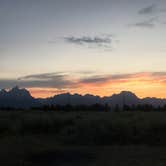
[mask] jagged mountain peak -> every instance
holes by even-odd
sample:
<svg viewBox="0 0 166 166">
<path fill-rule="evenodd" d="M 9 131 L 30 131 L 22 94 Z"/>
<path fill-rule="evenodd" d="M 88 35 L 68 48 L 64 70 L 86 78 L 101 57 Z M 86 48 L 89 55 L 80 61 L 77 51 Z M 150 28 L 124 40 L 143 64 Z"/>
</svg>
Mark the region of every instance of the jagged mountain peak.
<svg viewBox="0 0 166 166">
<path fill-rule="evenodd" d="M 18 99 L 18 97 L 23 98 L 32 98 L 31 94 L 30 93 L 27 89 L 23 88 L 18 88 L 20 87 L 16 86 L 14 87 L 8 91 L 8 95 L 13 97 L 17 97 Z"/>
<path fill-rule="evenodd" d="M 20 87 L 16 86 L 14 87 L 8 91 L 4 90 L 1 90 L 0 93 L 0 107 L 5 108 L 5 107 L 9 108 L 7 107 L 16 108 L 26 108 L 36 105 L 36 101 L 31 95 L 29 91 L 23 88 L 18 88 Z"/>
</svg>

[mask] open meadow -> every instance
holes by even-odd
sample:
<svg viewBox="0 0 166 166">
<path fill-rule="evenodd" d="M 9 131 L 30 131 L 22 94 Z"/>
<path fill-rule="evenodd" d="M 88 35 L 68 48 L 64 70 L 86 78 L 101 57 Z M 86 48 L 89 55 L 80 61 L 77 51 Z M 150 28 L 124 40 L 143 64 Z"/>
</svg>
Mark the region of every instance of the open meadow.
<svg viewBox="0 0 166 166">
<path fill-rule="evenodd" d="M 1 111 L 0 114 L 0 160 L 3 165 L 16 166 L 16 165 L 35 166 L 44 165 L 42 166 L 79 165 L 114 165 L 124 166 L 131 165 L 140 166 L 145 165 L 153 166 L 166 165 L 166 112 L 88 112 L 72 112 L 38 111 Z"/>
</svg>

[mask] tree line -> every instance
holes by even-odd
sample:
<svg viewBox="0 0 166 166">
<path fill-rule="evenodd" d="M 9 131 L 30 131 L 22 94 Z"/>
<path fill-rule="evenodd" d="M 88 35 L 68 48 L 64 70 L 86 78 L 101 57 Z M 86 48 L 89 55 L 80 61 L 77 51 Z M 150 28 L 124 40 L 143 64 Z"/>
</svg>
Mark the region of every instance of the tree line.
<svg viewBox="0 0 166 166">
<path fill-rule="evenodd" d="M 101 104 L 95 103 L 97 104 L 87 105 L 73 105 L 69 104 L 63 105 L 55 104 L 57 105 L 44 105 L 36 107 L 32 107 L 28 109 L 30 110 L 34 110 L 51 111 L 68 111 L 66 112 L 75 111 L 79 111 L 102 112 L 113 112 L 130 111 L 142 111 L 146 112 L 155 111 L 166 111 L 166 105 L 156 107 L 151 104 L 146 104 L 128 105 L 124 104 L 123 106 L 118 104 L 117 104 L 114 106 L 112 106 L 106 103 L 107 104 Z M 6 107 L 0 107 L 0 110 L 5 110 L 3 111 L 12 110 L 27 110 L 27 107 L 26 109 L 22 108 Z"/>
<path fill-rule="evenodd" d="M 114 105 L 116 106 L 111 106 L 108 104 L 99 104 L 95 103 L 97 104 L 87 105 L 72 105 L 68 104 L 64 105 L 45 105 L 41 107 L 35 107 L 31 109 L 35 110 L 39 110 L 52 111 L 80 111 L 103 112 L 112 112 L 129 111 L 143 111 L 147 112 L 152 111 L 166 111 L 166 105 L 162 106 L 158 106 L 156 107 L 151 104 L 149 104 L 127 105 L 126 104 L 122 106 L 118 104 Z"/>
</svg>

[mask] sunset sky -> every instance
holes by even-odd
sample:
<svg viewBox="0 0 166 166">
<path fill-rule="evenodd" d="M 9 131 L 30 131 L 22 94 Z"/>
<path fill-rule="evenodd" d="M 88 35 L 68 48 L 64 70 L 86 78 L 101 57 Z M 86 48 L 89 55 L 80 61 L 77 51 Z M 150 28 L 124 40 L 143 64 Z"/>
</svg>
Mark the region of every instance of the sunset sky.
<svg viewBox="0 0 166 166">
<path fill-rule="evenodd" d="M 61 93 L 67 92 L 84 94 L 89 93 L 102 96 L 109 96 L 124 90 L 135 92 L 140 97 L 157 97 L 166 98 L 166 0 L 0 0 L 0 89 L 4 88 L 8 89 L 17 85 L 23 88 L 29 89 L 33 97 L 46 97 Z"/>
</svg>

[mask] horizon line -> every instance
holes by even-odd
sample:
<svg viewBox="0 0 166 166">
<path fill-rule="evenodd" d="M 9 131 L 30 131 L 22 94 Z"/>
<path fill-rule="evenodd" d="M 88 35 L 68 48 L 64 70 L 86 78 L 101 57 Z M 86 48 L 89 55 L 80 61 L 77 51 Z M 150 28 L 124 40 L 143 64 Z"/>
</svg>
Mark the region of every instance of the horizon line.
<svg viewBox="0 0 166 166">
<path fill-rule="evenodd" d="M 108 97 L 112 97 L 114 95 L 118 95 L 124 92 L 130 93 L 134 95 L 139 99 L 151 98 L 160 99 L 166 99 L 166 98 L 152 96 L 152 97 L 147 96 L 145 97 L 140 97 L 135 93 L 129 90 L 124 90 L 114 93 L 113 93 L 110 95 L 104 95 L 104 96 L 92 94 L 93 93 L 85 93 L 83 94 L 75 92 L 71 93 L 73 92 L 67 92 L 56 94 L 56 93 L 53 95 L 46 97 L 37 97 L 33 96 L 30 90 L 29 89 L 29 88 L 20 87 L 16 85 L 16 86 L 13 87 L 9 89 L 8 88 L 4 88 L 0 89 L 0 93 L 3 89 L 4 90 L 7 92 L 10 92 L 12 89 L 17 88 L 20 90 L 27 90 L 34 99 L 46 99 L 54 97 L 59 95 L 68 94 L 73 96 L 74 95 L 79 95 L 83 97 L 87 95 L 89 95 L 102 98 Z"/>
</svg>

